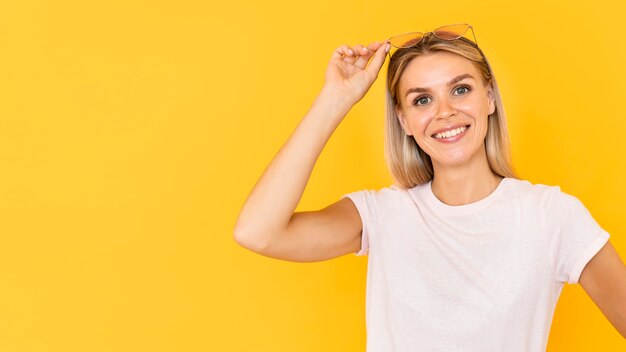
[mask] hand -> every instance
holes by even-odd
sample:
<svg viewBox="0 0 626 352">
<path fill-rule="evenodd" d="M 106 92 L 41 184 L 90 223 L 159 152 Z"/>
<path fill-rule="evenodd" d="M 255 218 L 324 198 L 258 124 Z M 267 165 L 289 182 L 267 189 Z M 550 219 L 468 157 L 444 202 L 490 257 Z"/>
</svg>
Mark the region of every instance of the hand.
<svg viewBox="0 0 626 352">
<path fill-rule="evenodd" d="M 324 89 L 331 91 L 335 94 L 341 95 L 353 104 L 355 104 L 364 97 L 377 77 L 381 67 L 385 60 L 387 43 L 374 42 L 365 47 L 360 44 L 350 48 L 346 44 L 336 49 L 331 58 L 325 76 L 325 80 Z"/>
</svg>

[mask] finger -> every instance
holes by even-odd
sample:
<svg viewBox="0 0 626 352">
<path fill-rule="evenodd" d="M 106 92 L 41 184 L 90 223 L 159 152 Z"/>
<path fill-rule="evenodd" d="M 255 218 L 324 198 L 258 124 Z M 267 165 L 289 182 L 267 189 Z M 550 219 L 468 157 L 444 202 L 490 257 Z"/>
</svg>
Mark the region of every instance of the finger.
<svg viewBox="0 0 626 352">
<path fill-rule="evenodd" d="M 373 80 L 375 80 L 386 58 L 387 53 L 390 49 L 390 45 L 388 41 L 387 41 L 377 49 L 372 59 L 365 69 Z"/>
<path fill-rule="evenodd" d="M 348 57 L 344 57 L 344 62 L 351 64 L 354 64 L 362 55 L 366 55 L 369 51 L 362 45 L 358 44 L 354 46 L 351 49 L 354 54 L 354 55 Z"/>
<path fill-rule="evenodd" d="M 333 53 L 332 58 L 342 59 L 345 56 L 353 55 L 354 54 L 352 50 L 346 45 L 343 45 L 339 47 L 335 49 L 335 50 Z"/>
<path fill-rule="evenodd" d="M 368 49 L 369 49 L 375 52 L 383 43 L 379 41 L 374 41 L 376 42 L 373 42 L 368 45 Z"/>
<path fill-rule="evenodd" d="M 347 63 L 353 64 L 361 53 L 359 45 L 356 45 L 351 48 L 347 48 L 350 54 L 343 57 L 343 61 Z"/>
<path fill-rule="evenodd" d="M 365 47 L 362 48 L 362 52 L 363 54 L 359 56 L 355 62 L 356 66 L 362 69 L 367 65 L 367 63 L 372 56 L 376 51 L 382 44 L 379 42 L 374 42 Z"/>
<path fill-rule="evenodd" d="M 368 51 L 365 46 L 364 46 L 361 44 L 356 44 L 356 45 L 352 47 L 353 51 L 357 54 L 355 55 L 358 56 L 363 55 L 368 53 Z"/>
</svg>

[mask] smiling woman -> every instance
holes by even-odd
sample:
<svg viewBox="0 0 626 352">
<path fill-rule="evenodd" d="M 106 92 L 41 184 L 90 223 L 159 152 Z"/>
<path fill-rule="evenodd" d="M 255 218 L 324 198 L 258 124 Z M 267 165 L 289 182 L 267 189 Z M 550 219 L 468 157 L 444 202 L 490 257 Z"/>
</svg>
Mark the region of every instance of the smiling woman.
<svg viewBox="0 0 626 352">
<path fill-rule="evenodd" d="M 563 285 L 579 282 L 617 330 L 626 338 L 626 268 L 609 241 L 609 236 L 577 198 L 561 191 L 559 187 L 533 183 L 517 178 L 511 165 L 505 114 L 493 71 L 475 41 L 463 37 L 471 25 L 452 25 L 427 33 L 402 34 L 401 47 L 390 56 L 386 83 L 386 160 L 396 184 L 377 190 L 362 190 L 343 195 L 338 201 L 319 211 L 295 212 L 316 161 L 330 136 L 354 104 L 368 92 L 384 62 L 389 43 L 338 47 L 332 55 L 322 91 L 297 128 L 262 175 L 245 202 L 234 231 L 237 243 L 264 256 L 299 262 L 321 261 L 352 253 L 369 256 L 367 280 L 367 351 L 465 350 L 480 351 L 545 351 L 553 315 Z"/>
<path fill-rule="evenodd" d="M 428 170 L 438 169 L 440 175 L 445 167 L 458 167 L 472 163 L 474 158 L 484 158 L 483 163 L 488 165 L 485 143 L 488 127 L 488 119 L 496 120 L 499 116 L 491 116 L 495 110 L 494 95 L 488 83 L 483 83 L 478 70 L 472 62 L 458 55 L 443 51 L 428 55 L 421 55 L 410 61 L 399 81 L 396 107 L 395 112 L 397 116 L 390 117 L 387 122 L 394 125 L 387 128 L 397 128 L 398 122 L 402 126 L 407 142 L 398 143 L 399 147 L 412 144 L 410 138 L 418 144 L 412 148 L 419 148 L 424 152 L 418 155 L 428 156 L 423 159 L 421 164 L 429 164 Z M 401 185 L 410 188 L 425 180 L 404 180 L 401 176 L 397 178 Z M 421 81 L 430 84 L 433 88 L 415 88 L 424 85 Z M 511 172 L 500 176 L 515 176 Z"/>
<path fill-rule="evenodd" d="M 463 37 L 453 41 L 443 39 L 435 35 L 426 35 L 415 45 L 402 48 L 395 52 L 389 64 L 387 80 L 386 159 L 393 176 L 400 186 L 408 188 L 433 180 L 434 164 L 438 164 L 438 158 L 425 150 L 425 148 L 435 152 L 442 148 L 430 149 L 433 140 L 419 138 L 410 127 L 427 124 L 432 135 L 468 126 L 468 133 L 473 134 L 474 141 L 485 153 L 470 148 L 472 155 L 479 158 L 486 156 L 491 173 L 504 177 L 516 177 L 511 164 L 510 151 L 505 114 L 496 80 L 485 56 L 475 43 Z M 458 138 L 438 138 L 435 146 L 443 142 L 456 147 Z M 433 182 L 436 189 L 439 182 Z M 455 155 L 448 150 L 448 155 Z M 449 199 L 451 204 L 456 201 Z M 446 165 L 436 165 L 441 168 Z"/>
</svg>

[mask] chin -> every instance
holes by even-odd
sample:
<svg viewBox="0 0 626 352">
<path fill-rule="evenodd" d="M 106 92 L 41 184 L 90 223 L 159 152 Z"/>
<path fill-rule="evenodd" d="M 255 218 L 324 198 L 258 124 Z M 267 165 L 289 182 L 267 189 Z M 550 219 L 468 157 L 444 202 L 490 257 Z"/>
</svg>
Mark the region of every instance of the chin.
<svg viewBox="0 0 626 352">
<path fill-rule="evenodd" d="M 466 153 L 461 152 L 459 153 L 455 153 L 451 155 L 449 154 L 439 158 L 431 158 L 432 161 L 437 163 L 443 166 L 457 166 L 468 163 L 471 158 Z"/>
<path fill-rule="evenodd" d="M 437 163 L 441 166 L 446 167 L 458 167 L 463 166 L 469 164 L 468 161 L 468 160 L 463 159 L 465 160 L 448 160 L 441 162 Z"/>
<path fill-rule="evenodd" d="M 459 155 L 449 155 L 446 157 L 435 159 L 437 160 L 431 158 L 433 165 L 437 164 L 437 166 L 445 168 L 455 168 L 469 166 L 474 163 L 479 162 L 479 161 L 467 154 L 464 153 Z"/>
</svg>

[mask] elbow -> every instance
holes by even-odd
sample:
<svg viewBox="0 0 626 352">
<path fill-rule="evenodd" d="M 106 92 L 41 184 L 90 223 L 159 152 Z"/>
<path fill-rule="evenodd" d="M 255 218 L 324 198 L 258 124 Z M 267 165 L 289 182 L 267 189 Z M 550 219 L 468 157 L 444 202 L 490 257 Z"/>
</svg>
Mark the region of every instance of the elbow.
<svg viewBox="0 0 626 352">
<path fill-rule="evenodd" d="M 263 249 L 267 247 L 266 242 L 267 241 L 263 241 L 261 237 L 250 233 L 247 231 L 241 229 L 241 227 L 236 226 L 233 232 L 233 238 L 235 242 L 241 246 L 254 252 L 259 252 L 263 250 Z"/>
<path fill-rule="evenodd" d="M 238 218 L 233 230 L 233 238 L 236 243 L 242 246 L 246 247 L 246 245 L 249 241 L 248 231 L 245 228 L 240 218 Z"/>
<path fill-rule="evenodd" d="M 233 238 L 236 243 L 244 247 L 248 247 L 248 243 L 250 242 L 249 238 L 243 230 L 236 226 L 234 229 L 233 234 Z"/>
</svg>

